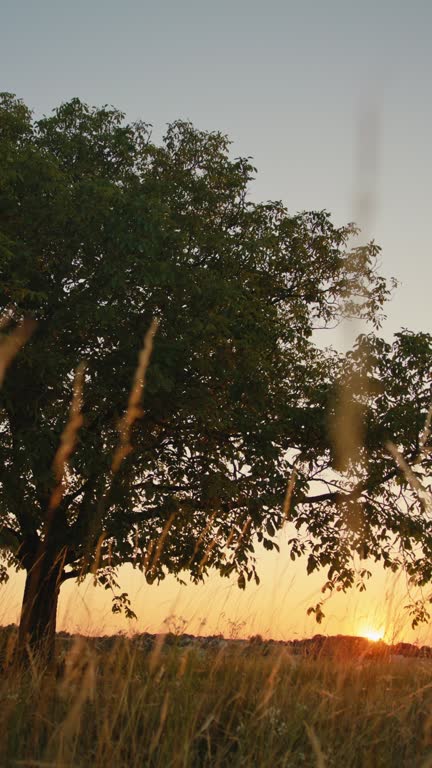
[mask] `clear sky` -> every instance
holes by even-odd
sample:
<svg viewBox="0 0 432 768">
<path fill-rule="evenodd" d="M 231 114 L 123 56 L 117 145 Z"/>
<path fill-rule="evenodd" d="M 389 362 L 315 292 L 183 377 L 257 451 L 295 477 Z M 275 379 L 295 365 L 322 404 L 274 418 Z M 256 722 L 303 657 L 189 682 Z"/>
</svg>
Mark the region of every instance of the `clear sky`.
<svg viewBox="0 0 432 768">
<path fill-rule="evenodd" d="M 355 219 L 382 247 L 382 272 L 401 281 L 388 310 L 382 333 L 389 338 L 401 327 L 432 332 L 429 298 L 432 272 L 430 239 L 432 148 L 432 102 L 430 82 L 432 67 L 432 3 L 428 0 L 361 0 L 296 0 L 217 0 L 151 0 L 73 0 L 3 0 L 0 36 L 0 89 L 15 92 L 40 116 L 74 95 L 94 105 L 112 104 L 124 111 L 128 119 L 142 119 L 153 124 L 155 138 L 161 136 L 168 121 L 187 117 L 199 128 L 226 132 L 233 140 L 233 154 L 252 156 L 259 172 L 250 192 L 255 199 L 282 199 L 292 211 L 327 208 L 338 225 Z M 178 590 L 171 581 L 158 588 L 143 587 L 136 574 L 124 573 L 124 586 L 136 595 L 135 608 L 140 616 L 140 627 L 156 628 L 168 613 L 180 613 L 187 618 L 207 616 L 209 625 L 227 629 L 229 622 L 246 621 L 253 630 L 286 637 L 316 630 L 304 612 L 319 585 L 292 566 L 283 549 L 280 557 L 262 557 L 263 586 L 242 593 L 215 579 L 207 587 Z M 339 597 L 329 605 L 327 631 L 359 632 L 369 612 L 382 618 L 383 577 L 378 573 L 367 598 Z M 115 627 L 106 604 L 88 589 L 78 595 L 70 589 L 60 607 L 67 626 Z M 0 618 L 16 617 L 20 584 L 16 580 L 0 594 Z M 343 344 L 342 332 L 332 340 Z"/>
</svg>

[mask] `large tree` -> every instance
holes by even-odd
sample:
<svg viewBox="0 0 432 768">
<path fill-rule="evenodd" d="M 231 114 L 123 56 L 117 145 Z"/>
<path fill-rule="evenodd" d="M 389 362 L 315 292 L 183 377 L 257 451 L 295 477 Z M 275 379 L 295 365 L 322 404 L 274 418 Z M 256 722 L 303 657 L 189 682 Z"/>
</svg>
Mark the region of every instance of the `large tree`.
<svg viewBox="0 0 432 768">
<path fill-rule="evenodd" d="M 366 319 L 377 327 L 389 287 L 377 271 L 378 246 L 350 247 L 354 227 L 334 227 L 327 212 L 289 213 L 280 202 L 253 203 L 248 194 L 255 170 L 248 159 L 231 157 L 226 136 L 197 130 L 185 121 L 171 124 L 160 146 L 153 143 L 148 125 L 125 123 L 123 114 L 112 108 L 90 108 L 77 99 L 61 105 L 51 116 L 36 121 L 27 107 L 12 95 L 3 93 L 0 103 L 0 295 L 5 375 L 0 395 L 0 534 L 7 560 L 27 571 L 19 638 L 20 647 L 52 649 L 58 595 L 62 582 L 90 574 L 115 591 L 117 567 L 128 562 L 141 569 L 151 583 L 168 573 L 200 580 L 214 567 L 224 576 L 236 573 L 240 587 L 256 575 L 254 553 L 256 540 L 271 550 L 288 513 L 283 504 L 289 479 L 289 543 L 292 557 L 308 555 L 308 571 L 326 566 L 329 588 L 351 586 L 358 572 L 352 553 L 397 567 L 409 552 L 412 572 L 429 580 L 432 560 L 426 510 L 384 445 L 392 438 L 413 462 L 420 450 L 418 439 L 430 397 L 431 337 L 400 334 L 392 347 L 372 336 L 363 338 L 346 358 L 315 346 L 313 330 L 332 326 L 346 315 Z M 145 360 L 133 383 L 143 337 L 156 319 L 159 324 L 145 381 L 143 411 L 139 410 Z M 348 444 L 341 460 L 342 421 L 351 435 L 356 423 L 364 426 L 364 439 L 354 452 Z M 115 593 L 115 608 L 128 607 L 126 595 Z M 82 360 L 86 369 L 74 374 Z"/>
</svg>

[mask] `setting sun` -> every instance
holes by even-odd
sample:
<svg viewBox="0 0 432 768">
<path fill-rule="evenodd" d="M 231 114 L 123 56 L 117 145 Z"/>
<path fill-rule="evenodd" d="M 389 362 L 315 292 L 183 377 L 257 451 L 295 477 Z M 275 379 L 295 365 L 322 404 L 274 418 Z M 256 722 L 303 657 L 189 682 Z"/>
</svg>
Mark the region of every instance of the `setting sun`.
<svg viewBox="0 0 432 768">
<path fill-rule="evenodd" d="M 382 640 L 384 636 L 384 631 L 368 627 L 361 632 L 361 636 L 362 636 L 373 642 L 376 642 Z"/>
</svg>

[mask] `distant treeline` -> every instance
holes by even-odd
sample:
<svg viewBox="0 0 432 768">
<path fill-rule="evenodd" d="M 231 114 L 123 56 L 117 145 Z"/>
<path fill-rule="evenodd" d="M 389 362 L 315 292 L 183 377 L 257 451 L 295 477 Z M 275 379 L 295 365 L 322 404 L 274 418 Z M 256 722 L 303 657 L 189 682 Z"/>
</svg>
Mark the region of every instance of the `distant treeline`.
<svg viewBox="0 0 432 768">
<path fill-rule="evenodd" d="M 120 644 L 126 642 L 139 651 L 150 652 L 159 644 L 169 647 L 176 646 L 180 648 L 194 647 L 198 650 L 240 649 L 244 653 L 256 652 L 266 655 L 278 649 L 284 648 L 295 656 L 313 657 L 356 658 L 362 659 L 398 657 L 432 659 L 432 647 L 425 645 L 421 646 L 405 642 L 388 644 L 383 641 L 371 641 L 364 637 L 345 635 L 328 636 L 317 634 L 310 638 L 289 640 L 264 639 L 260 634 L 253 635 L 246 639 L 226 638 L 221 634 L 198 636 L 192 634 L 167 632 L 163 634 L 157 634 L 144 632 L 131 635 L 119 634 L 96 636 L 84 636 L 87 643 L 99 652 L 110 651 Z M 11 653 L 18 628 L 15 624 L 0 627 L 0 665 Z M 59 631 L 57 635 L 58 656 L 63 656 L 68 647 L 82 635 Z"/>
</svg>

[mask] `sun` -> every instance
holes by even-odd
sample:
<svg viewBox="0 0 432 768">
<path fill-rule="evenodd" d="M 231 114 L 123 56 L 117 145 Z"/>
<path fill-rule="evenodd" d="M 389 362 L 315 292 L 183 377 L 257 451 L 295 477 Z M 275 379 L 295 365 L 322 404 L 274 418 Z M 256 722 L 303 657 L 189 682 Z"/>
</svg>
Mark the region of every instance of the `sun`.
<svg viewBox="0 0 432 768">
<path fill-rule="evenodd" d="M 384 631 L 381 629 L 376 629 L 371 627 L 367 627 L 361 632 L 361 636 L 362 636 L 373 642 L 377 642 L 383 639 L 384 635 Z"/>
</svg>

